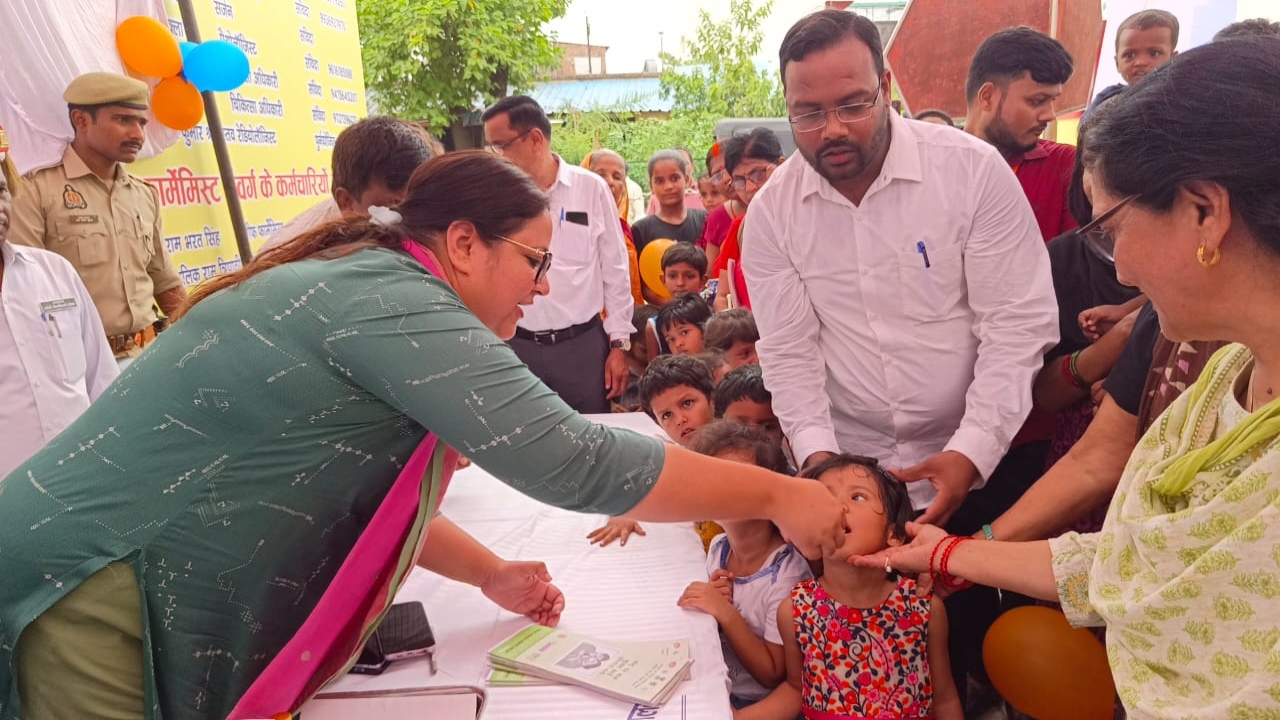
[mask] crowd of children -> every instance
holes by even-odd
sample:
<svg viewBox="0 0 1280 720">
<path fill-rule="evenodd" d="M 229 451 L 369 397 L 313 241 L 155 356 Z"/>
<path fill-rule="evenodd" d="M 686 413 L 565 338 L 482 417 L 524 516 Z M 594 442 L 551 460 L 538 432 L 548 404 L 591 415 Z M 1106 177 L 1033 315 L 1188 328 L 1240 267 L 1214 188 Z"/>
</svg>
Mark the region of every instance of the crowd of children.
<svg viewBox="0 0 1280 720">
<path fill-rule="evenodd" d="M 738 720 L 851 717 L 962 717 L 948 662 L 946 618 L 942 605 L 910 578 L 853 567 L 845 561 L 848 554 L 870 554 L 905 541 L 911 506 L 904 487 L 871 459 L 843 454 L 804 473 L 844 500 L 849 538 L 837 554 L 812 563 L 803 558 L 768 520 L 707 521 L 694 524 L 707 552 L 707 581 L 691 583 L 677 602 L 681 607 L 710 614 L 719 625 L 731 686 L 731 700 Z M 647 165 L 658 212 L 638 221 L 630 230 L 637 252 L 658 239 L 676 240 L 661 256 L 663 289 L 645 287 L 633 317 L 634 330 L 628 360 L 633 376 L 629 391 L 614 403 L 615 412 L 647 412 L 674 442 L 700 453 L 795 475 L 797 465 L 775 414 L 754 347 L 760 337 L 752 314 L 745 306 L 713 312 L 717 284 L 708 275 L 708 251 L 718 251 L 730 225 L 744 212 L 718 145 L 708 155 L 708 173 L 696 183 L 706 210 L 685 208 L 686 191 L 692 184 L 688 158 L 674 150 L 657 152 Z M 627 518 L 611 518 L 587 537 L 601 547 L 646 534 L 640 524 Z"/>
</svg>

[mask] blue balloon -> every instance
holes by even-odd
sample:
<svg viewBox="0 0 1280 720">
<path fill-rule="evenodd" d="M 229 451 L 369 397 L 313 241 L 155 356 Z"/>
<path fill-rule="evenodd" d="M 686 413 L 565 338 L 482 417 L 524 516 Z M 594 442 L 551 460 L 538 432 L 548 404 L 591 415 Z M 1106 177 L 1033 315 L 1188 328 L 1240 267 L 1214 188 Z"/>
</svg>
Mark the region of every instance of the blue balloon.
<svg viewBox="0 0 1280 720">
<path fill-rule="evenodd" d="M 236 89 L 246 81 L 250 74 L 249 60 L 243 51 L 235 45 L 221 40 L 210 40 L 197 45 L 183 56 L 183 76 L 200 91 L 228 91 Z"/>
<path fill-rule="evenodd" d="M 184 60 L 190 51 L 197 46 L 197 43 L 186 41 L 180 41 L 179 43 L 180 53 Z"/>
</svg>

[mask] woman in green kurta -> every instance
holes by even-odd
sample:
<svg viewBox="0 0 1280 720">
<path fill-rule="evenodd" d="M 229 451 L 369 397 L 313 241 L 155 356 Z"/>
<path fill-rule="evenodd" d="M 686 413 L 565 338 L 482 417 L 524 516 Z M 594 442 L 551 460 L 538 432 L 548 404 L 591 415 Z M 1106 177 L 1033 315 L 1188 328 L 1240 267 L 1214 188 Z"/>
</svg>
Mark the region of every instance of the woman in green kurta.
<svg viewBox="0 0 1280 720">
<path fill-rule="evenodd" d="M 429 160 L 410 179 L 405 203 L 379 223 L 352 219 L 318 229 L 194 293 L 192 307 L 75 423 L 0 485 L 0 718 L 92 717 L 223 718 L 308 617 L 412 455 L 430 432 L 518 490 L 560 508 L 661 521 L 714 517 L 770 517 L 810 555 L 842 540 L 839 511 L 825 491 L 810 483 L 697 456 L 632 433 L 601 427 L 576 414 L 526 369 L 506 345 L 524 306 L 544 292 L 552 226 L 544 193 L 509 162 L 485 153 L 460 153 Z M 555 623 L 563 600 L 540 565 L 502 562 L 442 517 L 431 518 L 446 471 L 438 446 L 400 558 L 480 586 L 492 600 L 541 622 Z M 357 642 L 368 627 L 363 616 L 342 631 Z M 415 547 L 429 519 L 434 531 Z"/>
<path fill-rule="evenodd" d="M 1172 340 L 1229 340 L 1200 377 L 1145 433 L 1130 459 L 1099 533 L 1025 543 L 949 540 L 940 529 L 921 525 L 912 546 L 855 561 L 868 566 L 938 572 L 934 550 L 951 548 L 948 572 L 978 582 L 1060 602 L 1072 624 L 1106 626 L 1108 655 L 1119 695 L 1130 718 L 1280 718 L 1280 169 L 1280 38 L 1231 40 L 1189 50 L 1114 100 L 1108 116 L 1088 132 L 1096 214 L 1090 241 L 1113 243 L 1118 277 L 1146 291 L 1160 314 L 1162 331 Z"/>
</svg>

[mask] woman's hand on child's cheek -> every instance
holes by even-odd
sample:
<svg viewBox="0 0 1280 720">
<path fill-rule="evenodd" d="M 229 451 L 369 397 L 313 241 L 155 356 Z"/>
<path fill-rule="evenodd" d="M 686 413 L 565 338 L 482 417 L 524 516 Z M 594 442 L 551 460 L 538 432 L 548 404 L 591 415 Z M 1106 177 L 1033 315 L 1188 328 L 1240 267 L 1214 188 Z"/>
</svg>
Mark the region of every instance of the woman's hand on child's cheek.
<svg viewBox="0 0 1280 720">
<path fill-rule="evenodd" d="M 733 611 L 733 606 L 721 592 L 706 582 L 694 582 L 688 586 L 678 601 L 678 606 L 687 609 L 696 609 L 708 614 L 719 622 L 723 622 L 728 612 Z"/>
<path fill-rule="evenodd" d="M 723 569 L 717 569 L 710 575 L 710 582 L 711 586 L 725 596 L 726 600 L 732 604 L 733 598 L 733 574 Z"/>
<path fill-rule="evenodd" d="M 910 522 L 906 527 L 909 536 L 913 538 L 910 544 L 892 547 L 870 555 L 851 555 L 847 561 L 856 566 L 871 568 L 875 567 L 886 568 L 886 563 L 895 571 L 911 574 L 927 574 L 933 570 L 930 565 L 937 544 L 949 535 L 944 530 L 935 526 Z"/>
</svg>

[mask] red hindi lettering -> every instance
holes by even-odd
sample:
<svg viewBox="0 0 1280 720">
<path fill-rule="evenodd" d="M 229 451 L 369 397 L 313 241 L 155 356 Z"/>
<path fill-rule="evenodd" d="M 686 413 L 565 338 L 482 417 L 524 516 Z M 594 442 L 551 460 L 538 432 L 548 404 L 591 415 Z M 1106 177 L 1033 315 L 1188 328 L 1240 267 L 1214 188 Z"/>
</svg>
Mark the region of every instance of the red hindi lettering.
<svg viewBox="0 0 1280 720">
<path fill-rule="evenodd" d="M 269 170 L 264 168 L 258 184 L 259 186 L 259 191 L 263 198 L 269 198 L 273 196 L 274 190 L 272 183 L 272 176 Z"/>
<path fill-rule="evenodd" d="M 241 200 L 249 200 L 257 198 L 257 187 L 255 173 L 254 169 L 250 169 L 249 174 L 236 176 L 236 192 Z"/>
</svg>

